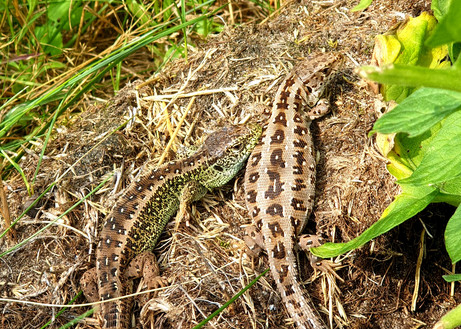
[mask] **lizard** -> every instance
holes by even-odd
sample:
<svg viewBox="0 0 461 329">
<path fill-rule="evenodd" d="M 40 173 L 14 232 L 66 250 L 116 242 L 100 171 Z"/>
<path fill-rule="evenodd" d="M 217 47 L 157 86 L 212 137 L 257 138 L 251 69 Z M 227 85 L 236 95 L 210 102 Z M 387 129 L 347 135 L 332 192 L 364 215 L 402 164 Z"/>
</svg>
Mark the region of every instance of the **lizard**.
<svg viewBox="0 0 461 329">
<path fill-rule="evenodd" d="M 290 316 L 300 329 L 315 329 L 326 328 L 319 314 L 312 306 L 309 296 L 301 289 L 298 276 L 295 249 L 300 246 L 297 239 L 304 228 L 313 207 L 315 192 L 316 167 L 312 137 L 309 128 L 311 121 L 322 116 L 328 112 L 327 101 L 322 99 L 326 87 L 342 61 L 342 56 L 334 53 L 316 53 L 310 59 L 304 60 L 289 73 L 280 85 L 276 93 L 270 113 L 270 118 L 266 125 L 260 142 L 253 150 L 247 163 L 244 181 L 246 205 L 252 219 L 253 226 L 247 227 L 247 244 L 250 250 L 260 247 L 266 251 L 271 273 Z M 302 112 L 306 104 L 308 108 L 307 116 Z"/>
<path fill-rule="evenodd" d="M 186 158 L 176 160 L 151 171 L 146 175 L 132 183 L 108 215 L 100 235 L 100 239 L 96 252 L 96 268 L 85 272 L 81 285 L 88 300 L 101 300 L 100 318 L 103 329 L 117 329 L 128 328 L 131 304 L 130 299 L 117 299 L 113 301 L 107 301 L 130 293 L 128 282 L 131 278 L 149 275 L 149 271 L 156 272 L 149 281 L 155 286 L 157 282 L 158 268 L 154 254 L 150 252 L 156 244 L 166 224 L 178 210 L 203 197 L 207 191 L 225 184 L 235 176 L 243 166 L 262 133 L 262 128 L 256 124 L 248 124 L 225 127 L 209 135 L 195 153 Z"/>
</svg>

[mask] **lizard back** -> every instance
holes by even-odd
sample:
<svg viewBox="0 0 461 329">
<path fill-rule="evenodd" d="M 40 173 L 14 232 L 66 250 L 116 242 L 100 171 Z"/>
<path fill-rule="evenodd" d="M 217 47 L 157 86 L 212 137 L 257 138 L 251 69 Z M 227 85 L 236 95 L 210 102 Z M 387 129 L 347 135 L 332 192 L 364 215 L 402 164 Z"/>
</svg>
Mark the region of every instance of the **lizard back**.
<svg viewBox="0 0 461 329">
<path fill-rule="evenodd" d="M 117 203 L 108 216 L 100 235 L 100 241 L 97 248 L 96 257 L 96 265 L 100 300 L 102 301 L 123 296 L 127 292 L 125 279 L 122 273 L 130 260 L 137 254 L 154 247 L 168 221 L 179 208 L 181 193 L 190 182 L 194 182 L 194 201 L 199 199 L 210 189 L 223 185 L 236 175 L 241 168 L 260 137 L 261 129 L 258 125 L 242 125 L 224 128 L 208 136 L 198 151 L 188 158 L 173 161 L 152 171 L 131 185 Z M 103 321 L 103 328 L 127 328 L 129 316 L 129 303 L 119 299 L 112 302 L 106 302 L 101 305 L 101 314 Z"/>
<path fill-rule="evenodd" d="M 325 327 L 320 317 L 311 305 L 310 298 L 302 290 L 299 283 L 295 250 L 297 246 L 297 235 L 303 230 L 313 207 L 315 192 L 315 180 L 316 176 L 315 157 L 311 133 L 309 128 L 310 120 L 302 110 L 305 105 L 313 107 L 322 95 L 329 76 L 339 58 L 334 54 L 317 54 L 313 60 L 303 61 L 286 78 L 279 87 L 274 100 L 271 115 L 260 142 L 253 151 L 248 162 L 245 178 L 246 203 L 256 230 L 262 234 L 263 242 L 268 255 L 270 269 L 279 291 L 290 315 L 300 328 L 316 329 Z M 322 115 L 319 113 L 311 113 L 313 117 Z"/>
</svg>

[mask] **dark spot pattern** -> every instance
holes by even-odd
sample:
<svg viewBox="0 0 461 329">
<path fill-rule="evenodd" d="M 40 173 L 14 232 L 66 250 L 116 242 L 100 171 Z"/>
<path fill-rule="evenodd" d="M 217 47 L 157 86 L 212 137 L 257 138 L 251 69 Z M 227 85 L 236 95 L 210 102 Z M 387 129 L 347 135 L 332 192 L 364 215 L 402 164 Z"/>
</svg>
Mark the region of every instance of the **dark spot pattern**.
<svg viewBox="0 0 461 329">
<path fill-rule="evenodd" d="M 293 156 L 296 160 L 296 163 L 301 166 L 304 165 L 305 165 L 305 158 L 303 152 L 299 151 L 298 151 L 294 153 Z"/>
<path fill-rule="evenodd" d="M 104 271 L 105 272 L 101 272 L 100 275 L 101 282 L 104 284 L 107 284 L 108 282 L 108 273 Z"/>
<path fill-rule="evenodd" d="M 300 191 L 306 188 L 307 187 L 303 179 L 297 178 L 295 180 L 295 185 L 291 187 L 291 190 L 294 191 Z"/>
<path fill-rule="evenodd" d="M 296 175 L 303 175 L 304 171 L 303 172 L 303 167 L 301 166 L 293 166 L 293 174 Z"/>
<path fill-rule="evenodd" d="M 295 83 L 295 77 L 294 77 L 290 75 L 291 76 L 288 76 L 285 80 L 283 85 L 283 89 L 286 90 L 290 91 L 290 87 L 294 85 Z"/>
<path fill-rule="evenodd" d="M 283 206 L 279 204 L 275 203 L 274 203 L 267 207 L 266 213 L 272 216 L 276 216 L 283 217 Z"/>
<path fill-rule="evenodd" d="M 248 180 L 252 183 L 256 183 L 258 180 L 260 176 L 258 172 L 253 172 L 255 173 L 250 174 L 248 179 L 250 179 Z"/>
<path fill-rule="evenodd" d="M 270 144 L 281 144 L 284 142 L 285 138 L 285 134 L 283 130 L 279 129 L 277 129 L 274 133 L 270 138 L 271 138 Z"/>
<path fill-rule="evenodd" d="M 247 201 L 250 203 L 254 203 L 256 202 L 257 192 L 254 190 L 252 190 L 247 192 Z"/>
<path fill-rule="evenodd" d="M 279 112 L 277 116 L 274 118 L 273 123 L 276 124 L 280 124 L 285 127 L 287 127 L 287 123 L 286 114 L 283 112 Z"/>
<path fill-rule="evenodd" d="M 294 140 L 293 142 L 293 146 L 296 148 L 300 148 L 304 149 L 307 145 L 307 142 L 301 139 L 299 140 Z"/>
<path fill-rule="evenodd" d="M 283 282 L 287 276 L 289 272 L 289 265 L 283 264 L 282 264 L 280 268 L 280 270 L 279 274 L 282 281 Z"/>
<path fill-rule="evenodd" d="M 294 290 L 292 285 L 286 285 L 285 288 L 285 293 L 287 297 L 292 295 L 295 294 L 295 290 Z"/>
<path fill-rule="evenodd" d="M 288 108 L 287 98 L 285 97 L 281 97 L 280 100 L 281 101 L 277 103 L 277 109 L 280 110 L 287 110 Z"/>
<path fill-rule="evenodd" d="M 251 161 L 248 163 L 253 167 L 254 167 L 258 165 L 260 161 L 262 156 L 261 152 L 258 152 L 251 155 Z"/>
<path fill-rule="evenodd" d="M 300 222 L 298 218 L 291 216 L 290 218 L 290 222 L 293 227 L 297 233 L 298 231 L 299 233 L 300 223 Z"/>
<path fill-rule="evenodd" d="M 270 161 L 271 165 L 281 168 L 285 168 L 285 162 L 283 158 L 283 150 L 280 148 L 278 148 L 273 150 L 270 156 Z"/>
<path fill-rule="evenodd" d="M 109 247 L 111 246 L 112 242 L 112 240 L 110 236 L 106 236 L 105 240 L 104 238 L 104 243 Z"/>
<path fill-rule="evenodd" d="M 284 237 L 284 232 L 281 227 L 279 222 L 275 221 L 277 222 L 269 223 L 268 222 L 268 227 L 271 232 L 273 237 L 275 237 L 279 236 Z"/>
<path fill-rule="evenodd" d="M 304 201 L 300 199 L 294 198 L 292 198 L 291 203 L 291 207 L 292 205 L 293 209 L 300 211 L 306 211 L 307 209 L 305 205 L 304 206 Z"/>
<path fill-rule="evenodd" d="M 284 246 L 282 242 L 279 241 L 276 246 L 275 245 L 272 251 L 273 255 L 273 257 L 276 259 L 285 259 L 286 255 L 286 251 Z"/>
<path fill-rule="evenodd" d="M 306 128 L 302 126 L 296 126 L 293 130 L 294 133 L 298 135 L 303 136 L 306 134 L 307 134 L 307 128 Z"/>
<path fill-rule="evenodd" d="M 264 198 L 272 200 L 276 198 L 282 193 L 283 189 L 283 184 L 285 184 L 281 182 L 280 175 L 281 174 L 276 171 L 268 170 L 267 174 L 269 177 L 270 182 L 268 185 L 268 189 L 265 191 Z"/>
<path fill-rule="evenodd" d="M 298 112 L 302 109 L 303 105 L 301 101 L 301 100 L 294 102 L 294 109 L 297 113 Z"/>
<path fill-rule="evenodd" d="M 303 120 L 299 114 L 297 112 L 294 116 L 294 122 L 298 123 L 302 123 L 303 121 Z"/>
</svg>

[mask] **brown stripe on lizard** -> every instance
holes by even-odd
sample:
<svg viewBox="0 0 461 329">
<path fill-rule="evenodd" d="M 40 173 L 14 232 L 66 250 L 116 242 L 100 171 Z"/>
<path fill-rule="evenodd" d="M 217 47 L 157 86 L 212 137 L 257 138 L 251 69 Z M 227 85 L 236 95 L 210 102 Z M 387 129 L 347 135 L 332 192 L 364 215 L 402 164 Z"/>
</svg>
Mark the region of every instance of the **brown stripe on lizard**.
<svg viewBox="0 0 461 329">
<path fill-rule="evenodd" d="M 167 223 L 179 208 L 188 207 L 190 203 L 203 197 L 208 190 L 225 184 L 236 175 L 257 143 L 261 134 L 261 127 L 254 124 L 224 128 L 208 136 L 200 148 L 190 157 L 174 161 L 151 172 L 131 185 L 117 203 L 109 215 L 101 232 L 96 254 L 96 268 L 87 272 L 81 281 L 85 294 L 90 301 L 105 301 L 131 293 L 131 278 L 150 275 L 150 279 L 146 280 L 154 287 L 158 284 L 158 267 L 154 255 L 149 252 L 155 245 Z M 128 328 L 131 304 L 130 299 L 117 300 L 102 303 L 101 308 L 102 329 L 116 329 Z M 97 283 L 94 277 L 96 273 Z"/>
<path fill-rule="evenodd" d="M 247 164 L 245 178 L 246 203 L 254 225 L 248 229 L 249 236 L 267 252 L 270 269 L 289 314 L 298 327 L 304 329 L 313 329 L 326 328 L 320 316 L 313 306 L 308 295 L 301 290 L 297 269 L 296 256 L 294 252 L 298 245 L 298 236 L 302 231 L 312 210 L 314 200 L 316 171 L 314 149 L 309 126 L 311 121 L 322 116 L 328 111 L 328 107 L 322 97 L 326 86 L 342 61 L 341 55 L 330 53 L 318 53 L 312 55 L 310 60 L 301 61 L 292 72 L 287 76 L 278 89 L 274 100 L 270 118 L 265 128 L 261 142 L 254 149 Z M 307 115 L 302 111 L 307 104 Z"/>
</svg>

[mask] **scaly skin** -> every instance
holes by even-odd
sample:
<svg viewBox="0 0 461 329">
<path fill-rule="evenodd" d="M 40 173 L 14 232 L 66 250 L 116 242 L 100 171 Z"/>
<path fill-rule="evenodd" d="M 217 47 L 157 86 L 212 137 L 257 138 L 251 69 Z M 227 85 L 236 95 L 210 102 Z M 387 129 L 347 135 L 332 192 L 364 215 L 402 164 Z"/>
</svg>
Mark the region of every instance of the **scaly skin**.
<svg viewBox="0 0 461 329">
<path fill-rule="evenodd" d="M 233 178 L 243 166 L 250 153 L 258 141 L 261 134 L 261 127 L 257 125 L 242 125 L 222 129 L 208 136 L 198 151 L 188 158 L 174 161 L 151 172 L 131 185 L 117 203 L 109 215 L 101 233 L 96 253 L 96 267 L 99 297 L 101 301 L 123 296 L 131 291 L 127 287 L 129 262 L 137 255 L 153 248 L 167 223 L 183 203 L 187 204 L 200 199 L 209 190 L 223 185 Z M 126 299 L 102 303 L 101 308 L 102 327 L 108 329 L 129 328 L 130 302 Z"/>
<path fill-rule="evenodd" d="M 311 120 L 320 117 L 328 111 L 328 107 L 315 107 L 323 94 L 325 86 L 341 62 L 339 54 L 313 54 L 310 60 L 303 61 L 290 73 L 279 87 L 274 100 L 270 118 L 265 129 L 261 142 L 255 147 L 248 162 L 245 177 L 245 190 L 247 207 L 253 220 L 254 228 L 250 233 L 256 239 L 262 235 L 262 246 L 267 252 L 271 272 L 283 300 L 290 315 L 299 328 L 319 329 L 326 327 L 318 313 L 313 307 L 309 297 L 300 287 L 295 252 L 298 236 L 302 231 L 313 208 L 316 172 L 313 143 L 309 127 Z M 307 119 L 302 109 L 308 105 Z"/>
</svg>

